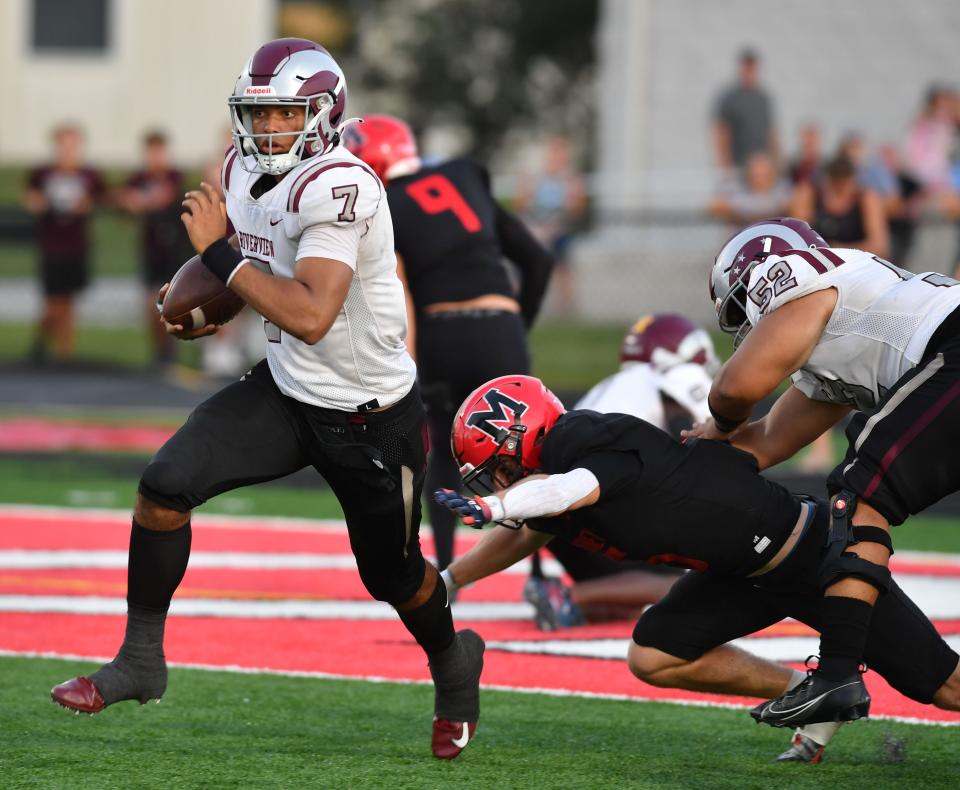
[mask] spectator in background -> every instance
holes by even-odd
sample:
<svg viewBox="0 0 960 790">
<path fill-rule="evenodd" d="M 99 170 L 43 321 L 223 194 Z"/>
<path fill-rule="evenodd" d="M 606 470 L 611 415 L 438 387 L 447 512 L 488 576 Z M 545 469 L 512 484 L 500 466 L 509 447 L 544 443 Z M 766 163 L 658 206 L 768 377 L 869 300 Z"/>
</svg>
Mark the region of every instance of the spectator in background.
<svg viewBox="0 0 960 790">
<path fill-rule="evenodd" d="M 759 57 L 753 49 L 745 49 L 740 53 L 738 76 L 736 83 L 725 90 L 720 96 L 715 106 L 713 132 L 717 164 L 721 170 L 742 170 L 751 156 L 758 152 L 767 153 L 776 163 L 779 158 L 779 147 L 774 127 L 773 106 L 768 94 L 759 84 Z"/>
<path fill-rule="evenodd" d="M 897 147 L 888 143 L 880 146 L 876 156 L 864 166 L 861 179 L 863 186 L 876 192 L 880 197 L 888 222 L 890 241 L 890 259 L 900 266 L 906 266 L 923 200 L 922 188 L 917 180 L 903 170 Z"/>
<path fill-rule="evenodd" d="M 161 286 L 170 281 L 178 269 L 193 253 L 180 219 L 184 181 L 182 173 L 170 165 L 168 139 L 164 132 L 155 130 L 147 133 L 143 139 L 143 168 L 134 173 L 117 195 L 117 203 L 124 210 L 141 219 L 142 275 L 146 291 L 144 307 L 147 324 L 151 332 L 155 365 L 166 366 L 174 362 L 174 338 L 166 332 L 158 320 L 156 307 L 157 293 Z"/>
<path fill-rule="evenodd" d="M 807 222 L 833 246 L 859 248 L 885 258 L 889 253 L 889 232 L 882 202 L 876 192 L 860 185 L 854 163 L 846 156 L 838 154 L 824 167 L 823 176 L 817 182 L 800 184 L 796 189 L 788 213 Z"/>
<path fill-rule="evenodd" d="M 794 185 L 815 180 L 818 175 L 822 165 L 821 144 L 821 134 L 819 126 L 814 123 L 807 123 L 800 129 L 800 146 L 798 155 L 791 163 L 788 169 L 790 181 Z"/>
<path fill-rule="evenodd" d="M 791 191 L 787 182 L 780 177 L 773 159 L 765 152 L 759 151 L 752 154 L 746 164 L 743 179 L 735 178 L 730 179 L 732 185 L 723 189 L 714 199 L 709 208 L 710 213 L 734 225 L 747 225 L 764 218 L 783 215 L 791 199 Z"/>
<path fill-rule="evenodd" d="M 586 210 L 586 194 L 583 179 L 573 168 L 571 145 L 567 138 L 559 135 L 551 138 L 545 147 L 543 172 L 537 178 L 522 181 L 516 195 L 514 208 L 524 219 L 537 239 L 553 254 L 555 262 L 553 277 L 558 297 L 558 309 L 561 315 L 568 316 L 575 311 L 575 293 L 569 254 L 576 224 L 584 218 Z"/>
<path fill-rule="evenodd" d="M 89 215 L 104 192 L 104 183 L 99 173 L 83 164 L 83 132 L 77 125 L 66 123 L 53 131 L 54 161 L 35 170 L 30 174 L 23 200 L 26 209 L 38 219 L 37 228 L 40 253 L 40 272 L 45 301 L 32 353 L 35 362 L 47 359 L 51 343 L 56 358 L 63 361 L 72 357 L 74 345 L 74 297 L 89 283 Z"/>
<path fill-rule="evenodd" d="M 910 127 L 905 144 L 904 165 L 908 172 L 917 179 L 927 194 L 936 194 L 950 190 L 950 159 L 955 138 L 957 119 L 957 98 L 951 90 L 941 85 L 933 85 L 928 90 L 923 108 Z"/>
</svg>

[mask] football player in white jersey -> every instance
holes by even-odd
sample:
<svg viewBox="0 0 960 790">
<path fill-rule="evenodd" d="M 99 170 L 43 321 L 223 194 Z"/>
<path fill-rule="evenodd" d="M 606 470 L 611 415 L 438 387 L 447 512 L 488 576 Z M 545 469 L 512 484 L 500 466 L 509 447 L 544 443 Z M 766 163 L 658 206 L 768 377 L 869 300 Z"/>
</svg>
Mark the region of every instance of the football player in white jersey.
<svg viewBox="0 0 960 790">
<path fill-rule="evenodd" d="M 620 352 L 621 369 L 599 382 L 576 403 L 575 410 L 587 409 L 603 413 L 631 414 L 674 435 L 709 416 L 706 404 L 713 374 L 719 366 L 711 338 L 703 328 L 681 315 L 666 313 L 644 316 L 637 320 L 622 340 Z M 539 628 L 547 631 L 579 625 L 586 621 L 638 616 L 644 607 L 662 599 L 682 572 L 668 566 L 654 567 L 642 562 L 629 563 L 614 561 L 602 555 L 588 552 L 556 540 L 548 547 L 575 583 L 569 588 L 559 578 L 533 573 L 524 586 L 524 598 L 535 607 L 535 621 Z"/>
<path fill-rule="evenodd" d="M 873 604 L 889 585 L 890 528 L 960 487 L 960 465 L 953 461 L 960 423 L 960 283 L 935 272 L 911 274 L 870 253 L 853 249 L 833 249 L 804 222 L 787 217 L 755 223 L 738 233 L 722 247 L 712 270 L 710 286 L 721 328 L 737 335 L 737 350 L 719 371 L 708 398 L 712 416 L 686 436 L 726 440 L 754 454 L 763 469 L 786 459 L 853 411 L 846 433 L 849 445 L 845 460 L 831 474 L 828 486 L 834 495 L 830 541 L 825 549 L 820 582 L 825 592 L 819 666 L 792 692 L 755 708 L 753 717 L 777 727 L 853 719 L 870 699 L 859 672 Z M 763 419 L 747 423 L 755 404 L 790 375 L 792 384 Z"/>
<path fill-rule="evenodd" d="M 210 184 L 187 194 L 183 222 L 205 266 L 263 316 L 268 357 L 242 378 L 202 403 L 148 465 L 140 481 L 130 546 L 127 632 L 116 659 L 88 677 L 75 678 L 53 689 L 53 700 L 73 710 L 94 713 L 119 700 L 159 698 L 165 692 L 167 675 L 162 643 L 167 608 L 188 564 L 191 510 L 219 493 L 312 466 L 325 477 L 343 508 L 360 576 L 371 596 L 392 604 L 405 626 L 426 653 L 436 689 L 432 744 L 434 756 L 453 759 L 467 745 L 477 726 L 483 642 L 472 630 L 455 633 L 445 590 L 434 567 L 424 560 L 419 546 L 420 496 L 425 470 L 424 417 L 414 363 L 405 348 L 406 321 L 404 293 L 396 272 L 392 223 L 382 184 L 370 168 L 339 145 L 346 101 L 345 78 L 337 63 L 321 46 L 307 40 L 286 38 L 266 43 L 247 62 L 228 101 L 235 139 L 222 170 L 224 202 Z M 214 326 L 192 330 L 167 325 L 181 339 L 212 334 Z M 225 239 L 227 216 L 236 230 L 235 247 Z"/>
<path fill-rule="evenodd" d="M 630 414 L 674 434 L 678 433 L 677 424 L 702 422 L 708 417 L 707 398 L 713 375 L 720 366 L 709 333 L 688 319 L 678 314 L 658 314 L 641 317 L 621 341 L 620 370 L 598 383 L 576 404 L 575 409 L 588 409 L 604 413 L 623 413 Z"/>
</svg>

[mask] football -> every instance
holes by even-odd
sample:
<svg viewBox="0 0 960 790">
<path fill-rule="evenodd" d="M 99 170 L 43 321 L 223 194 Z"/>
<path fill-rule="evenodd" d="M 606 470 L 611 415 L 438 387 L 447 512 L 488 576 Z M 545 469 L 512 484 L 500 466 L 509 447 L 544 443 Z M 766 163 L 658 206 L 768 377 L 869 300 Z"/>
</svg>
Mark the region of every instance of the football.
<svg viewBox="0 0 960 790">
<path fill-rule="evenodd" d="M 228 288 L 202 263 L 200 256 L 196 255 L 183 264 L 172 279 L 161 306 L 162 317 L 171 324 L 181 325 L 186 329 L 200 328 L 208 324 L 224 324 L 236 316 L 246 303 L 234 292 Z"/>
</svg>

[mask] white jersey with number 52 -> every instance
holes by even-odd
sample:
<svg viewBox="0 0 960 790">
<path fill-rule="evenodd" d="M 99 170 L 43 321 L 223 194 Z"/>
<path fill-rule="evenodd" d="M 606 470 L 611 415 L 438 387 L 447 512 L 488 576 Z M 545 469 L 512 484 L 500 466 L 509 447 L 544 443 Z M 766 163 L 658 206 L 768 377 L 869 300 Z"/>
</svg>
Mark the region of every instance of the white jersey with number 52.
<svg viewBox="0 0 960 790">
<path fill-rule="evenodd" d="M 269 368 L 280 390 L 299 401 L 323 407 L 353 412 L 361 405 L 387 407 L 407 393 L 415 382 L 416 368 L 404 345 L 407 329 L 403 288 L 396 271 L 392 222 L 382 185 L 370 168 L 340 145 L 321 156 L 310 158 L 288 172 L 281 181 L 257 198 L 250 191 L 259 179 L 272 177 L 245 171 L 232 149 L 223 164 L 222 179 L 228 215 L 236 230 L 242 253 L 278 277 L 292 278 L 298 258 L 323 257 L 345 262 L 354 272 L 345 303 L 325 337 L 311 346 L 264 320 Z"/>
<path fill-rule="evenodd" d="M 750 272 L 746 315 L 753 326 L 786 302 L 819 290 L 834 288 L 838 296 L 836 306 L 809 360 L 793 376 L 793 384 L 811 399 L 846 404 L 862 410 L 871 409 L 896 381 L 919 362 L 934 331 L 960 303 L 960 283 L 941 274 L 927 272 L 914 275 L 862 250 L 823 248 L 791 251 L 769 257 Z"/>
</svg>

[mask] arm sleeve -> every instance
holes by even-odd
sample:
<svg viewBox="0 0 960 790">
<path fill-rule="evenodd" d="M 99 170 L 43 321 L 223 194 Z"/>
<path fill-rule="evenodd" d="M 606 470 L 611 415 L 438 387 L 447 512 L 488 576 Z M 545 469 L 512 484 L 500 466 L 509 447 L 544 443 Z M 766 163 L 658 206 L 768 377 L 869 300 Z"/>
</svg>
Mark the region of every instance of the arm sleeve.
<svg viewBox="0 0 960 790">
<path fill-rule="evenodd" d="M 307 227 L 301 235 L 297 251 L 296 260 L 310 257 L 325 258 L 340 261 L 356 271 L 361 238 L 366 231 L 366 222 L 361 223 L 314 225 Z"/>
<path fill-rule="evenodd" d="M 528 328 L 532 325 L 540 308 L 547 287 L 554 262 L 552 254 L 540 244 L 518 218 L 498 205 L 496 209 L 496 229 L 500 244 L 505 256 L 521 270 L 522 278 L 519 299 L 524 320 Z"/>
<path fill-rule="evenodd" d="M 491 507 L 495 520 L 513 519 L 521 520 L 562 513 L 596 489 L 599 485 L 597 479 L 589 469 L 578 468 L 563 474 L 550 475 L 545 478 L 525 482 L 510 489 L 501 499 L 495 496 L 483 498 Z"/>
</svg>

